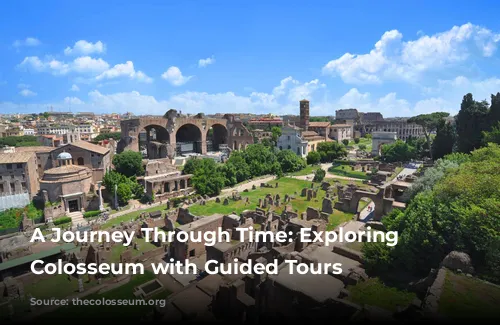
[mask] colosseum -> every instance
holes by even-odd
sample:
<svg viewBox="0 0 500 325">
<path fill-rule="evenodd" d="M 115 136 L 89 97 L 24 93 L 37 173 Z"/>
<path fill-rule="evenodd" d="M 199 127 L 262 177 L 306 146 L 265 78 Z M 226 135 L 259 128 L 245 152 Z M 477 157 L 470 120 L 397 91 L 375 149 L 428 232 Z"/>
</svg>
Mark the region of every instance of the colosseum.
<svg viewBox="0 0 500 325">
<path fill-rule="evenodd" d="M 171 109 L 162 117 L 143 117 L 121 121 L 121 137 L 117 149 L 118 153 L 129 150 L 142 152 L 147 159 L 171 158 L 193 153 L 204 154 L 226 148 L 233 150 L 239 150 L 253 143 L 253 136 L 244 125 L 231 114 L 227 114 L 222 118 L 207 118 L 201 113 L 194 116 L 186 116 L 178 114 L 176 110 Z"/>
</svg>

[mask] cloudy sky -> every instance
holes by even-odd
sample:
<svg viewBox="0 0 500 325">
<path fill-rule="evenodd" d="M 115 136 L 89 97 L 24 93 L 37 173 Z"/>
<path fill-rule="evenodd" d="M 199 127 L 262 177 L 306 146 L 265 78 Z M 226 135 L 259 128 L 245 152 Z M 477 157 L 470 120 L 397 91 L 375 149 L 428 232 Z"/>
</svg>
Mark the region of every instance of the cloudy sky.
<svg viewBox="0 0 500 325">
<path fill-rule="evenodd" d="M 172 108 L 188 113 L 243 112 L 285 114 L 298 114 L 298 101 L 303 98 L 311 100 L 311 115 L 333 115 L 336 109 L 355 107 L 362 111 L 380 111 L 386 116 L 406 116 L 435 111 L 457 112 L 463 95 L 471 91 L 477 99 L 488 99 L 491 93 L 500 91 L 500 22 L 495 15 L 500 6 L 494 1 L 475 1 L 473 7 L 469 1 L 348 1 L 250 1 L 146 1 L 19 1 L 3 1 L 0 28 L 0 113 L 45 112 L 51 105 L 56 111 L 132 112 L 136 114 L 161 114 Z"/>
</svg>

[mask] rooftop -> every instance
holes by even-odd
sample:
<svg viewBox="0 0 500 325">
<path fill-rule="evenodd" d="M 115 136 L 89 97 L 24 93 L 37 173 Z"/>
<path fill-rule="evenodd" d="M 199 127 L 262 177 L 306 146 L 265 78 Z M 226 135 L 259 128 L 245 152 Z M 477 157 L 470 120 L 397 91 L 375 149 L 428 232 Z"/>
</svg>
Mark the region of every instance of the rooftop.
<svg viewBox="0 0 500 325">
<path fill-rule="evenodd" d="M 309 122 L 309 127 L 312 127 L 325 128 L 329 126 L 330 126 L 331 123 L 329 122 Z"/>
<path fill-rule="evenodd" d="M 78 141 L 71 143 L 67 144 L 62 147 L 70 146 L 74 146 L 82 149 L 100 154 L 104 154 L 108 153 L 111 149 L 102 146 L 96 145 L 86 141 Z M 60 146 L 58 149 L 61 148 Z"/>
<path fill-rule="evenodd" d="M 31 152 L 16 152 L 14 153 L 4 154 L 0 154 L 0 164 L 17 163 L 24 163 L 28 162 L 30 158 L 34 157 L 33 153 Z"/>
</svg>

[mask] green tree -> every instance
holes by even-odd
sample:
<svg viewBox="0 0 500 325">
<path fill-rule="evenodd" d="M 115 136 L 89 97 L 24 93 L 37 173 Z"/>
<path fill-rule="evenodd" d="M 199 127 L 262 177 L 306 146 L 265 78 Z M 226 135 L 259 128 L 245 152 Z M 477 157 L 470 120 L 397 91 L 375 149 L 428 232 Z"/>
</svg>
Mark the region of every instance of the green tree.
<svg viewBox="0 0 500 325">
<path fill-rule="evenodd" d="M 401 140 L 397 140 L 397 141 L 391 144 L 387 144 L 382 146 L 381 153 L 382 153 L 381 157 L 382 161 L 387 162 L 409 161 L 415 157 L 415 148 Z"/>
<path fill-rule="evenodd" d="M 368 139 L 372 139 L 372 134 L 368 134 L 368 133 L 364 135 L 364 138 Z"/>
<path fill-rule="evenodd" d="M 243 151 L 243 155 L 249 167 L 250 173 L 253 177 L 271 174 L 281 173 L 280 165 L 277 160 L 276 154 L 274 153 L 274 149 L 265 146 L 261 144 L 251 144 Z"/>
<path fill-rule="evenodd" d="M 444 120 L 441 120 L 437 127 L 436 136 L 432 144 L 432 157 L 435 159 L 443 158 L 446 155 L 452 153 L 455 141 L 455 132 L 454 128 L 451 123 Z"/>
<path fill-rule="evenodd" d="M 355 144 L 359 144 L 360 140 L 360 138 L 354 138 L 354 140 Z"/>
<path fill-rule="evenodd" d="M 492 130 L 490 131 L 483 131 L 483 141 L 484 145 L 487 145 L 487 143 L 493 143 L 500 144 L 500 122 L 498 122 L 497 126 L 493 126 Z"/>
<path fill-rule="evenodd" d="M 457 138 L 457 147 L 459 152 L 468 153 L 476 149 L 481 147 L 483 136 L 482 132 L 488 129 L 488 103 L 484 101 L 478 102 L 474 100 L 472 94 L 465 95 L 462 102 L 460 110 L 455 119 Z"/>
<path fill-rule="evenodd" d="M 347 151 L 345 146 L 334 141 L 330 141 L 326 142 L 322 142 L 317 145 L 317 149 L 316 151 L 320 154 L 322 163 L 332 162 L 336 159 L 342 158 L 347 156 Z"/>
<path fill-rule="evenodd" d="M 116 155 L 113 158 L 113 164 L 116 171 L 128 177 L 135 176 L 140 176 L 144 174 L 144 169 L 142 163 L 142 156 L 140 152 L 136 152 L 128 150 Z"/>
<path fill-rule="evenodd" d="M 490 130 L 500 124 L 500 93 L 496 92 L 498 93 L 495 95 L 491 94 L 491 102 L 490 109 L 488 115 L 488 121 L 490 125 Z"/>
<path fill-rule="evenodd" d="M 347 139 L 343 139 L 342 142 L 344 146 L 348 146 L 349 142 L 349 140 Z"/>
<path fill-rule="evenodd" d="M 359 146 L 359 150 L 364 151 L 368 148 L 367 147 L 365 144 L 360 144 Z"/>
<path fill-rule="evenodd" d="M 132 199 L 133 195 L 132 191 L 128 183 L 120 183 L 117 188 L 117 192 L 118 202 L 120 206 L 124 206 L 128 205 L 128 202 Z"/>
<path fill-rule="evenodd" d="M 197 157 L 191 157 L 193 158 L 189 158 L 186 162 L 183 169 L 183 174 L 194 174 L 195 172 L 201 165 L 202 164 L 201 159 L 195 158 Z"/>
<path fill-rule="evenodd" d="M 249 179 L 252 177 L 249 166 L 246 160 L 245 161 L 245 156 L 243 152 L 235 151 L 233 151 L 230 156 L 225 165 L 229 165 L 234 167 L 235 171 L 236 182 L 239 183 Z"/>
<path fill-rule="evenodd" d="M 306 163 L 304 159 L 298 156 L 291 150 L 282 150 L 278 152 L 277 156 L 277 160 L 281 166 L 281 171 L 282 169 L 283 173 L 293 172 L 301 170 L 306 167 Z"/>
<path fill-rule="evenodd" d="M 272 135 L 272 139 L 274 143 L 274 145 L 276 145 L 278 138 L 282 135 L 282 131 L 280 127 L 275 126 L 271 128 Z"/>
<path fill-rule="evenodd" d="M 194 175 L 192 179 L 192 183 L 198 194 L 203 195 L 215 196 L 219 194 L 224 186 L 226 181 L 224 176 L 213 159 L 209 158 L 201 159 L 201 163 L 194 172 Z"/>
<path fill-rule="evenodd" d="M 322 168 L 318 168 L 315 172 L 314 175 L 313 182 L 321 182 L 325 178 L 326 172 Z"/>
<path fill-rule="evenodd" d="M 414 123 L 421 126 L 423 129 L 424 135 L 427 141 L 427 148 L 431 148 L 431 141 L 430 132 L 435 131 L 439 123 L 445 118 L 449 116 L 449 113 L 443 112 L 433 112 L 435 113 L 417 115 L 417 116 L 411 118 L 406 122 L 410 123 Z M 432 151 L 429 151 L 431 159 L 433 158 Z"/>
<path fill-rule="evenodd" d="M 320 163 L 321 159 L 321 154 L 316 151 L 312 151 L 310 152 L 309 152 L 306 158 L 307 162 L 307 164 L 311 165 L 315 165 Z"/>
<path fill-rule="evenodd" d="M 93 140 L 93 142 L 97 142 L 108 139 L 120 140 L 121 136 L 121 132 L 113 132 L 109 133 L 102 133 L 96 136 Z"/>
<path fill-rule="evenodd" d="M 500 183 L 500 146 L 491 144 L 487 147 L 476 150 L 456 168 L 445 172 L 443 177 L 438 180 L 432 188 L 419 193 L 409 203 L 404 211 L 390 214 L 383 218 L 383 222 L 388 230 L 399 232 L 398 244 L 391 254 L 393 259 L 409 270 L 418 271 L 423 274 L 428 273 L 429 268 L 438 266 L 446 254 L 453 250 L 463 251 L 470 254 L 476 269 L 493 277 L 497 274 L 496 268 L 498 264 L 494 260 L 498 253 L 495 248 L 500 237 L 500 187 L 490 185 Z M 375 252 L 371 258 L 377 258 Z M 452 164 L 455 160 L 449 160 Z M 496 281 L 500 281 L 497 276 Z"/>
<path fill-rule="evenodd" d="M 43 118 L 48 119 L 50 115 L 50 113 L 49 112 L 45 112 L 42 114 Z"/>
</svg>

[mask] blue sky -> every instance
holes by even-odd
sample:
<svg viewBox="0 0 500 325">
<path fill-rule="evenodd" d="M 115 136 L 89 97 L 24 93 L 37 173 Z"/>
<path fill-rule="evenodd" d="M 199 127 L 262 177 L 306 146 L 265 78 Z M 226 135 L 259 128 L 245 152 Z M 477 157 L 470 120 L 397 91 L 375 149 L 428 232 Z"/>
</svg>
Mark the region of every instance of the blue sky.
<svg viewBox="0 0 500 325">
<path fill-rule="evenodd" d="M 2 1 L 0 27 L 0 112 L 5 113 L 46 111 L 49 106 L 58 111 L 131 112 L 138 114 L 161 114 L 172 108 L 188 113 L 242 112 L 284 114 L 298 114 L 298 101 L 303 98 L 311 100 L 311 115 L 333 115 L 336 109 L 355 107 L 362 111 L 380 111 L 386 116 L 408 116 L 435 111 L 457 112 L 462 96 L 471 91 L 477 99 L 487 99 L 492 92 L 500 91 L 500 53 L 500 22 L 495 15 L 500 6 L 494 1 L 430 1 L 267 1 L 20 1 Z"/>
</svg>

